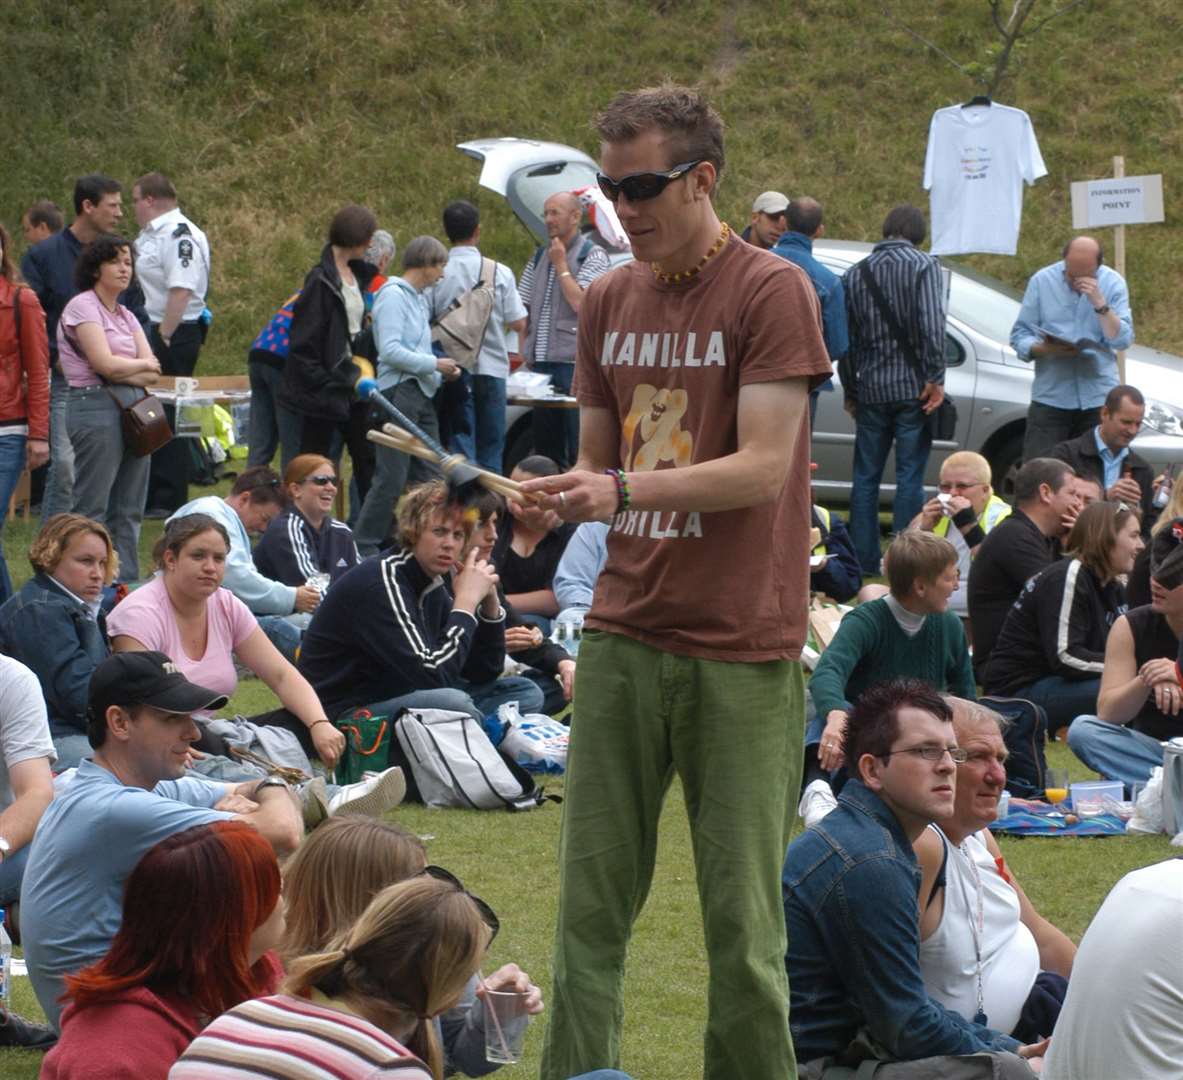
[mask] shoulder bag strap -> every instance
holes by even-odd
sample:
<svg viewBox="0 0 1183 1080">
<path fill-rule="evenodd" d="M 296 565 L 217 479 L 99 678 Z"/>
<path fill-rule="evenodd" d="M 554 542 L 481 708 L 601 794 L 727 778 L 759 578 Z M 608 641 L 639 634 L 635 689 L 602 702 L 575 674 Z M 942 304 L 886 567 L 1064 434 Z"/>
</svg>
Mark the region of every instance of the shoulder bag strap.
<svg viewBox="0 0 1183 1080">
<path fill-rule="evenodd" d="M 18 357 L 22 357 L 22 367 L 23 365 L 23 352 L 21 338 L 22 321 L 21 304 L 21 292 L 25 286 L 18 285 L 14 287 L 13 298 L 13 315 L 16 338 L 17 351 Z"/>
<path fill-rule="evenodd" d="M 916 371 L 923 385 L 928 381 L 923 364 L 912 343 L 890 306 L 882 290 L 868 266 L 868 259 L 864 259 L 859 265 L 860 277 L 867 288 L 880 314 L 906 358 Z"/>
</svg>

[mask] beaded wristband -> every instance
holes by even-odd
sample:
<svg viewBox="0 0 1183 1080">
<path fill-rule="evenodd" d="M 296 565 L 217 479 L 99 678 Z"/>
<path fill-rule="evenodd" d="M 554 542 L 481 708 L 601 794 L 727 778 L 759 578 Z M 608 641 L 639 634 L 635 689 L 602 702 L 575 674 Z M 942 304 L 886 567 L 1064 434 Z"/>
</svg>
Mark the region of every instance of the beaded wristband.
<svg viewBox="0 0 1183 1080">
<path fill-rule="evenodd" d="M 616 513 L 620 513 L 629 509 L 631 502 L 631 493 L 626 473 L 621 469 L 609 469 L 604 470 L 606 474 L 612 477 L 615 483 L 617 492 L 617 502 Z"/>
</svg>

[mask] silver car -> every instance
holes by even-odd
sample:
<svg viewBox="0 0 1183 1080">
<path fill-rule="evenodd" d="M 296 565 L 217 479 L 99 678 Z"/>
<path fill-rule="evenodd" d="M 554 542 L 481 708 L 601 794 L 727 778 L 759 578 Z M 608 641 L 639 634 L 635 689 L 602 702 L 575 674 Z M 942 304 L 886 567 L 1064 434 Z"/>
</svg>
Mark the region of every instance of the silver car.
<svg viewBox="0 0 1183 1080">
<path fill-rule="evenodd" d="M 942 460 L 959 447 L 977 450 L 991 462 L 996 487 L 1006 493 L 1021 452 L 1033 373 L 1032 365 L 1019 359 L 1008 341 L 1020 307 L 1021 294 L 1005 283 L 950 260 L 942 260 L 949 273 L 948 317 L 946 327 L 947 392 L 957 403 L 958 421 L 955 441 L 935 443 L 927 475 L 928 484 L 935 485 Z M 546 242 L 541 205 L 551 193 L 595 184 L 596 162 L 582 151 L 560 144 L 513 138 L 495 138 L 459 143 L 461 151 L 483 162 L 479 183 L 505 197 L 517 217 L 539 243 Z M 1126 353 L 1126 381 L 1142 390 L 1148 399 L 1144 426 L 1133 446 L 1157 469 L 1169 464 L 1183 465 L 1183 359 L 1136 343 Z M 812 480 L 821 504 L 848 505 L 855 425 L 842 406 L 842 396 L 836 371 L 834 391 L 821 394 L 813 438 L 813 456 L 819 467 Z M 824 239 L 814 244 L 814 255 L 837 274 L 843 274 L 871 251 L 872 244 Z M 531 450 L 531 409 L 511 405 L 507 415 L 506 470 Z M 894 462 L 889 460 L 881 493 L 886 504 L 894 498 Z M 630 256 L 616 254 L 613 262 L 626 261 Z"/>
</svg>

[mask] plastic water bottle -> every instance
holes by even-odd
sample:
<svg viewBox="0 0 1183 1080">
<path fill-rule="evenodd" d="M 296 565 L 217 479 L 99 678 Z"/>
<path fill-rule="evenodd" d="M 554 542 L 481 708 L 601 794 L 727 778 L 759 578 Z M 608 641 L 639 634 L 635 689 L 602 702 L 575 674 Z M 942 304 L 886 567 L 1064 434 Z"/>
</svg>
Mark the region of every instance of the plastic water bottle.
<svg viewBox="0 0 1183 1080">
<path fill-rule="evenodd" d="M 12 942 L 4 926 L 5 912 L 0 908 L 0 1014 L 6 1019 L 10 1011 L 11 1005 L 11 977 L 12 955 Z"/>
</svg>

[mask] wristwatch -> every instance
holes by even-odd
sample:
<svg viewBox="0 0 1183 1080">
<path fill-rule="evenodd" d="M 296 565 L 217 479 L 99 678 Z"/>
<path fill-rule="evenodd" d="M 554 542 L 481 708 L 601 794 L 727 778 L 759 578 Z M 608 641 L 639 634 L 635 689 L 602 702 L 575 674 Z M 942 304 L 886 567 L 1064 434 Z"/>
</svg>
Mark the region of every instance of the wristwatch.
<svg viewBox="0 0 1183 1080">
<path fill-rule="evenodd" d="M 1098 316 L 1107 314 L 1111 310 L 1110 305 L 1106 304 L 1104 306 L 1093 309 Z"/>
<path fill-rule="evenodd" d="M 286 790 L 290 790 L 288 783 L 279 776 L 268 776 L 257 785 L 255 789 L 256 794 L 264 788 L 271 787 L 280 787 Z"/>
</svg>

